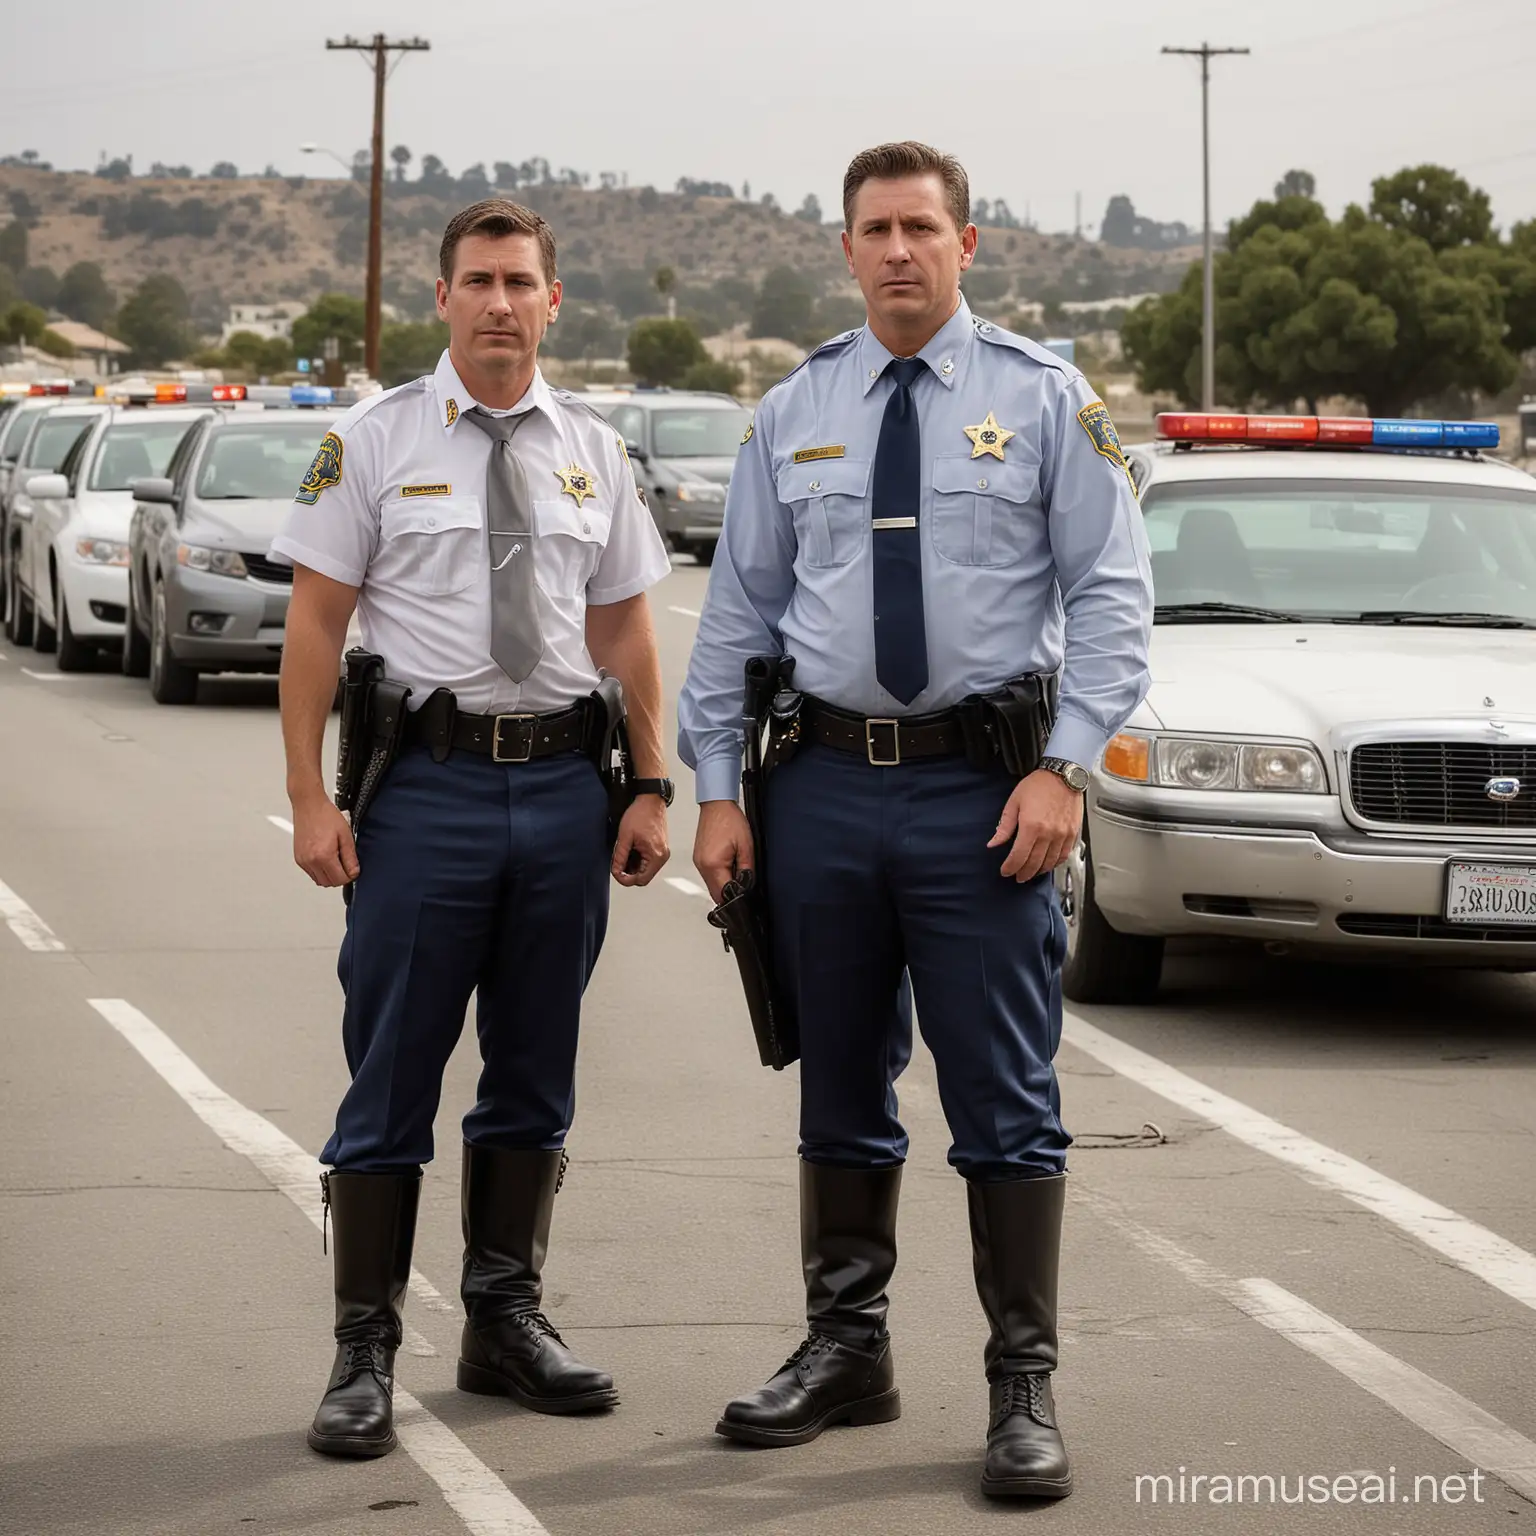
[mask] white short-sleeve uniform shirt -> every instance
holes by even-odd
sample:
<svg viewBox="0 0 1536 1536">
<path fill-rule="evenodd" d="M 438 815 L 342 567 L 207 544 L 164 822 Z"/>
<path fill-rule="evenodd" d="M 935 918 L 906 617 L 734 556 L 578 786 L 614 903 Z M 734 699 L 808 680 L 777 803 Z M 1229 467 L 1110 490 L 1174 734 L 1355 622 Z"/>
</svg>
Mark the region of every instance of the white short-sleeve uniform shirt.
<svg viewBox="0 0 1536 1536">
<path fill-rule="evenodd" d="M 600 678 L 585 643 L 586 606 L 616 603 L 645 592 L 670 571 L 670 561 L 646 505 L 640 499 L 621 439 L 577 396 L 551 388 L 539 372 L 511 414 L 534 412 L 512 441 L 531 488 L 536 532 L 535 581 L 545 648 L 535 671 L 520 685 L 503 673 L 490 654 L 490 572 L 484 503 L 492 439 L 462 417 L 475 404 L 445 351 L 434 374 L 363 400 L 335 422 L 270 552 L 273 559 L 306 567 L 359 589 L 358 610 L 363 646 L 385 658 L 387 675 L 412 687 L 411 708 L 418 708 L 437 687 L 451 688 L 462 711 L 551 713 L 592 692 Z"/>
</svg>

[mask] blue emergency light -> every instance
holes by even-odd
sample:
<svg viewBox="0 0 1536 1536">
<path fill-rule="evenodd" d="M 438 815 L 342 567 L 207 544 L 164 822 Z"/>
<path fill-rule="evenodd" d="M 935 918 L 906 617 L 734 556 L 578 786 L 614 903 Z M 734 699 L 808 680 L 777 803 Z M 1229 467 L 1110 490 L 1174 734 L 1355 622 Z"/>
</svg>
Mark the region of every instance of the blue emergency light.
<svg viewBox="0 0 1536 1536">
<path fill-rule="evenodd" d="M 1158 437 L 1181 442 L 1215 442 L 1245 444 L 1477 449 L 1497 447 L 1501 438 L 1498 423 L 1401 419 L 1343 418 L 1280 415 L 1260 416 L 1220 413 L 1179 413 L 1160 413 L 1155 420 Z"/>
<path fill-rule="evenodd" d="M 295 405 L 321 405 L 335 403 L 335 390 L 329 386 L 302 384 L 296 384 L 291 387 L 289 395 L 290 402 Z"/>
</svg>

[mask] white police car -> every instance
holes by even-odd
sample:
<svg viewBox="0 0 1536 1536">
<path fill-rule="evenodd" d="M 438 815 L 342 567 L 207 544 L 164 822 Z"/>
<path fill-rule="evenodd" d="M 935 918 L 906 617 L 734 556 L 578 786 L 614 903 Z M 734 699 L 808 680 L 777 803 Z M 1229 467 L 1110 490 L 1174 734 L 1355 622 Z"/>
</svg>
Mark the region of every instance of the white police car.
<svg viewBox="0 0 1536 1536">
<path fill-rule="evenodd" d="M 1076 1001 L 1144 1001 L 1157 991 L 1165 939 L 1215 936 L 1260 941 L 1276 952 L 1536 970 L 1536 480 L 1481 451 L 1499 444 L 1496 424 L 1167 413 L 1157 419 L 1158 442 L 1126 449 L 1151 548 L 1156 604 L 1149 695 L 1094 768 L 1081 846 L 1057 876 L 1070 936 L 1063 990 Z"/>
</svg>

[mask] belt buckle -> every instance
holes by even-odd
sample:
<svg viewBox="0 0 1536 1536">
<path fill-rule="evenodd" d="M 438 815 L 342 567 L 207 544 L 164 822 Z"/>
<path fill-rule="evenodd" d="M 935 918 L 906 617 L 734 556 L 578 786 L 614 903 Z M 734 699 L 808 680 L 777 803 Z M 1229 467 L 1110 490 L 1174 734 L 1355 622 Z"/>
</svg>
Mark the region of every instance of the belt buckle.
<svg viewBox="0 0 1536 1536">
<path fill-rule="evenodd" d="M 496 716 L 493 729 L 492 754 L 493 762 L 501 764 L 521 764 L 529 762 L 532 756 L 537 715 L 532 713 L 509 713 Z M 520 755 L 502 755 L 502 727 L 508 721 L 523 724 L 527 732 Z"/>
<path fill-rule="evenodd" d="M 899 738 L 899 721 L 893 718 L 871 718 L 865 720 L 866 756 L 870 765 L 883 767 L 900 765 L 901 761 Z M 881 727 L 889 727 L 891 732 L 891 755 L 887 757 L 878 755 L 875 740 L 875 730 Z"/>
</svg>

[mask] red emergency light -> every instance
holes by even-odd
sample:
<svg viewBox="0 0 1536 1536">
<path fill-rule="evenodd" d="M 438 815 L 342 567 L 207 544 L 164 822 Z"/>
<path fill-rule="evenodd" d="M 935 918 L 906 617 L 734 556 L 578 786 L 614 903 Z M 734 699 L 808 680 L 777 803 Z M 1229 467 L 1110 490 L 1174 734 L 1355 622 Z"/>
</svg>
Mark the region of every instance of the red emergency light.
<svg viewBox="0 0 1536 1536">
<path fill-rule="evenodd" d="M 204 400 L 210 400 L 215 403 L 239 402 L 246 400 L 246 386 L 242 384 L 228 384 L 191 386 L 191 394 L 186 383 L 160 383 L 155 386 L 154 403 L 198 403 Z"/>
<path fill-rule="evenodd" d="M 1185 443 L 1296 444 L 1345 446 L 1482 448 L 1498 446 L 1498 426 L 1494 423 L 1394 419 L 1172 412 L 1156 416 L 1156 434 L 1162 439 Z"/>
<path fill-rule="evenodd" d="M 30 387 L 28 392 L 30 396 L 66 396 L 70 394 L 72 386 L 69 382 L 61 380 L 33 383 Z"/>
</svg>

